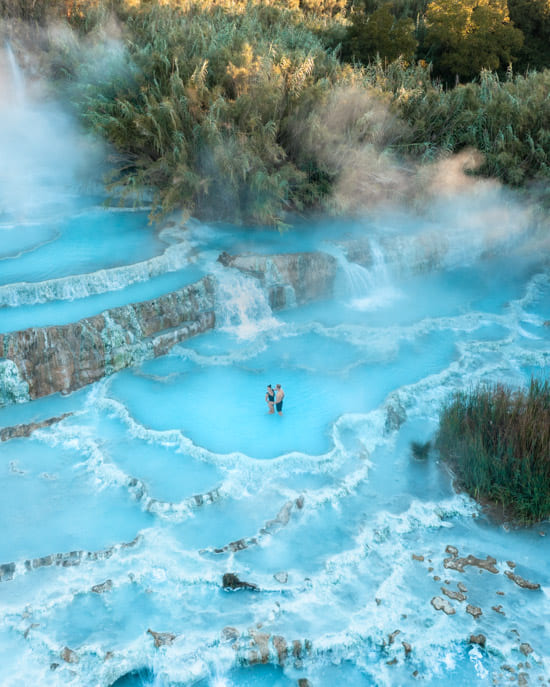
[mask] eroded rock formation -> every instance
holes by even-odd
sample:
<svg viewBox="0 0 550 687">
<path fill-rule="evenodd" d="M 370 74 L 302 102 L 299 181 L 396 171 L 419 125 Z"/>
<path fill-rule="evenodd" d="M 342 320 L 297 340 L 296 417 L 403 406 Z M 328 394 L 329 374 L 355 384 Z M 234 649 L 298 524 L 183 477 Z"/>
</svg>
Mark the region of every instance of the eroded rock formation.
<svg viewBox="0 0 550 687">
<path fill-rule="evenodd" d="M 34 399 L 58 392 L 67 393 L 98 380 L 119 370 L 150 358 L 165 354 L 176 344 L 190 337 L 213 327 L 215 323 L 214 306 L 214 284 L 212 278 L 206 277 L 193 284 L 151 300 L 115 308 L 71 324 L 22 330 L 0 335 L 0 405 Z"/>
</svg>

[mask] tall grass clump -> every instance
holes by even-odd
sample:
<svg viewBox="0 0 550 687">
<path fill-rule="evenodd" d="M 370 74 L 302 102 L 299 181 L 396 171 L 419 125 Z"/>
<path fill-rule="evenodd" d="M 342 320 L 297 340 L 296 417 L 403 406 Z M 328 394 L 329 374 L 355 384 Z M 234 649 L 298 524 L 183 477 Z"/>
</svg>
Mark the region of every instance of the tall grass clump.
<svg viewBox="0 0 550 687">
<path fill-rule="evenodd" d="M 435 444 L 442 457 L 454 470 L 461 487 L 475 498 L 502 506 L 506 513 L 521 523 L 527 524 L 542 520 L 550 515 L 550 382 L 532 379 L 528 390 L 515 390 L 499 385 L 491 387 L 481 386 L 467 392 L 457 392 L 444 406 L 440 415 L 440 425 Z"/>
</svg>

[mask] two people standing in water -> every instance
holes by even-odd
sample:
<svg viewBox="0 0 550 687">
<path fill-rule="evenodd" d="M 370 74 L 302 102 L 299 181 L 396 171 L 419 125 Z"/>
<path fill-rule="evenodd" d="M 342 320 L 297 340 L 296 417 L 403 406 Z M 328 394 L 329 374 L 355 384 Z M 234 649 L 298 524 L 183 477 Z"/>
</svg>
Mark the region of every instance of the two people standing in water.
<svg viewBox="0 0 550 687">
<path fill-rule="evenodd" d="M 274 414 L 276 408 L 279 415 L 283 416 L 282 415 L 283 400 L 285 395 L 283 390 L 280 384 L 276 385 L 274 390 L 271 384 L 267 386 L 267 389 L 265 399 L 268 405 L 269 409 L 269 414 Z"/>
</svg>

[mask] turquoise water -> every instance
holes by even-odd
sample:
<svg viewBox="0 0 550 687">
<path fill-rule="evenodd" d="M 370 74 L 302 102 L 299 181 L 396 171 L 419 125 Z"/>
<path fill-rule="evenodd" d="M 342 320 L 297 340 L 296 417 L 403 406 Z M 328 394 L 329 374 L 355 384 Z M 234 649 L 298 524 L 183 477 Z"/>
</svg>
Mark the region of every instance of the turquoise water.
<svg viewBox="0 0 550 687">
<path fill-rule="evenodd" d="M 56 397 L 0 410 L 0 422 L 6 425 L 73 411 L 62 423 L 0 446 L 4 477 L 2 561 L 16 563 L 13 579 L 0 582 L 3 685 L 20 684 L 23 660 L 24 681 L 47 685 L 161 685 L 242 686 L 295 685 L 304 677 L 313 685 L 405 685 L 418 678 L 428 685 L 505 683 L 507 664 L 534 680 L 547 679 L 548 613 L 548 522 L 523 531 L 492 523 L 471 499 L 454 493 L 449 475 L 433 454 L 423 463 L 411 457 L 410 440 L 428 440 L 435 431 L 438 407 L 450 391 L 484 381 L 527 382 L 531 373 L 547 374 L 550 332 L 543 324 L 548 317 L 550 274 L 542 264 L 511 255 L 423 273 L 396 274 L 388 264 L 383 282 L 361 298 L 346 293 L 345 273 L 340 275 L 334 299 L 272 314 L 255 282 L 227 274 L 234 298 L 218 303 L 218 329 L 179 345 L 171 354 L 125 371 L 66 398 Z M 443 567 L 449 543 L 464 555 L 495 556 L 499 575 L 469 567 L 462 573 Z M 444 587 L 457 592 L 458 581 L 467 586 L 467 601 L 451 601 L 456 613 L 448 617 L 429 603 Z M 279 666 L 272 636 L 308 643 L 311 649 Z M 80 565 L 26 567 L 25 559 L 82 550 Z M 268 415 L 263 396 L 266 383 L 282 383 L 286 394 L 283 417 Z M 269 636 L 267 665 L 250 666 L 251 630 Z M 257 585 L 260 591 L 223 591 L 220 580 L 227 571 Z M 540 591 L 523 590 L 503 575 L 509 559 L 516 563 L 515 573 L 543 585 Z M 173 643 L 156 649 L 148 629 L 175 634 Z M 390 406 L 407 416 L 399 429 L 387 421 Z M 67 663 L 59 656 L 66 645 L 79 655 L 79 663 Z M 487 636 L 486 650 L 468 643 L 468 637 L 481 632 Z M 464 611 L 468 602 L 484 610 L 478 621 Z M 526 659 L 518 647 L 526 641 L 534 650 Z M 237 639 L 224 639 L 225 627 L 235 628 Z M 91 588 L 109 581 L 102 594 Z M 63 301 L 44 305 L 63 309 Z M 402 641 L 413 647 L 406 656 Z M 237 551 L 228 545 L 243 540 Z"/>
<path fill-rule="evenodd" d="M 306 679 L 314 687 L 423 684 L 432 686 L 509 684 L 511 672 L 533 685 L 550 679 L 549 522 L 525 530 L 493 522 L 470 498 L 454 492 L 451 477 L 434 452 L 425 462 L 413 459 L 409 443 L 433 437 L 441 403 L 451 392 L 483 382 L 526 384 L 532 375 L 548 376 L 550 354 L 550 269 L 530 242 L 531 234 L 512 231 L 522 210 L 514 207 L 498 238 L 486 218 L 502 214 L 503 198 L 489 194 L 413 216 L 403 211 L 362 220 L 302 222 L 287 233 L 190 223 L 186 232 L 167 235 L 148 224 L 144 213 L 106 211 L 69 191 L 77 163 L 60 175 L 27 175 L 22 163 L 15 177 L 40 191 L 3 210 L 0 255 L 0 330 L 71 321 L 117 305 L 154 297 L 212 271 L 218 283 L 217 329 L 179 345 L 168 355 L 122 372 L 78 392 L 0 409 L 1 427 L 72 413 L 64 420 L 24 438 L 1 443 L 0 634 L 0 684 L 90 687 L 291 687 Z M 258 283 L 215 263 L 220 250 L 272 253 L 320 248 L 338 256 L 340 266 L 333 298 L 273 314 Z M 447 545 L 457 546 L 460 556 L 495 557 L 498 574 L 470 566 L 462 573 L 444 566 Z M 345 260 L 342 243 L 366 235 L 371 238 L 373 263 L 367 269 Z M 266 384 L 281 383 L 286 393 L 283 417 L 268 414 L 264 398 Z M 430 604 L 445 589 L 457 592 L 461 582 L 468 600 L 449 600 L 456 612 L 448 616 Z M 230 571 L 258 588 L 224 591 L 222 577 Z M 503 573 L 515 562 L 515 573 L 542 586 L 539 590 L 522 589 Z M 29 112 L 54 130 L 56 113 Z M 471 633 L 487 635 L 485 649 L 469 642 Z M 465 611 L 467 603 L 483 609 L 477 620 Z M 158 648 L 150 631 L 170 634 Z M 13 185 L 4 180 L 3 201 Z"/>
</svg>

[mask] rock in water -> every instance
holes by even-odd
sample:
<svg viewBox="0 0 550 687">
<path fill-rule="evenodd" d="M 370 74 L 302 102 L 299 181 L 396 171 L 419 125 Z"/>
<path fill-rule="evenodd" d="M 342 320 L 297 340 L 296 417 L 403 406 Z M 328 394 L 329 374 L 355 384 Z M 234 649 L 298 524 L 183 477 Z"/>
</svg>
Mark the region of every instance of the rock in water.
<svg viewBox="0 0 550 687">
<path fill-rule="evenodd" d="M 485 560 L 471 555 L 464 557 L 458 557 L 451 553 L 452 557 L 444 559 L 443 563 L 445 568 L 456 570 L 460 572 L 464 572 L 464 566 L 474 566 L 488 571 L 494 574 L 498 574 L 498 570 L 496 567 L 496 559 L 488 555 Z"/>
<path fill-rule="evenodd" d="M 222 581 L 222 585 L 224 589 L 233 589 L 233 590 L 242 588 L 254 590 L 258 590 L 257 585 L 245 581 L 241 581 L 238 576 L 233 573 L 224 573 Z"/>
<path fill-rule="evenodd" d="M 441 587 L 441 590 L 443 594 L 454 600 L 461 602 L 465 600 L 466 598 L 465 594 L 460 591 L 456 591 L 449 589 L 445 587 Z"/>
<path fill-rule="evenodd" d="M 147 633 L 151 634 L 154 640 L 155 647 L 158 648 L 165 645 L 170 645 L 173 643 L 177 636 L 174 634 L 166 632 L 156 632 L 148 628 Z"/>
<path fill-rule="evenodd" d="M 450 603 L 450 602 L 438 596 L 431 599 L 431 605 L 437 610 L 441 610 L 448 615 L 452 615 L 456 612 L 454 608 Z"/>
<path fill-rule="evenodd" d="M 533 652 L 533 650 L 529 643 L 521 643 L 519 648 L 522 653 L 526 656 L 527 656 Z"/>
<path fill-rule="evenodd" d="M 66 662 L 71 664 L 75 664 L 79 663 L 80 659 L 77 653 L 66 646 L 61 653 L 61 658 Z"/>
<path fill-rule="evenodd" d="M 477 635 L 470 635 L 470 640 L 469 638 L 470 643 L 474 643 L 480 645 L 481 647 L 485 647 L 486 643 L 486 636 L 481 633 Z"/>
<path fill-rule="evenodd" d="M 531 582 L 512 572 L 507 570 L 504 574 L 522 588 L 533 590 L 537 590 L 540 589 L 540 584 Z"/>
<path fill-rule="evenodd" d="M 112 580 L 109 579 L 104 582 L 100 584 L 92 586 L 91 591 L 94 593 L 100 594 L 111 590 L 113 586 Z"/>
<path fill-rule="evenodd" d="M 466 612 L 467 612 L 475 618 L 477 618 L 482 615 L 482 609 L 479 607 L 468 604 L 466 608 Z"/>
</svg>

